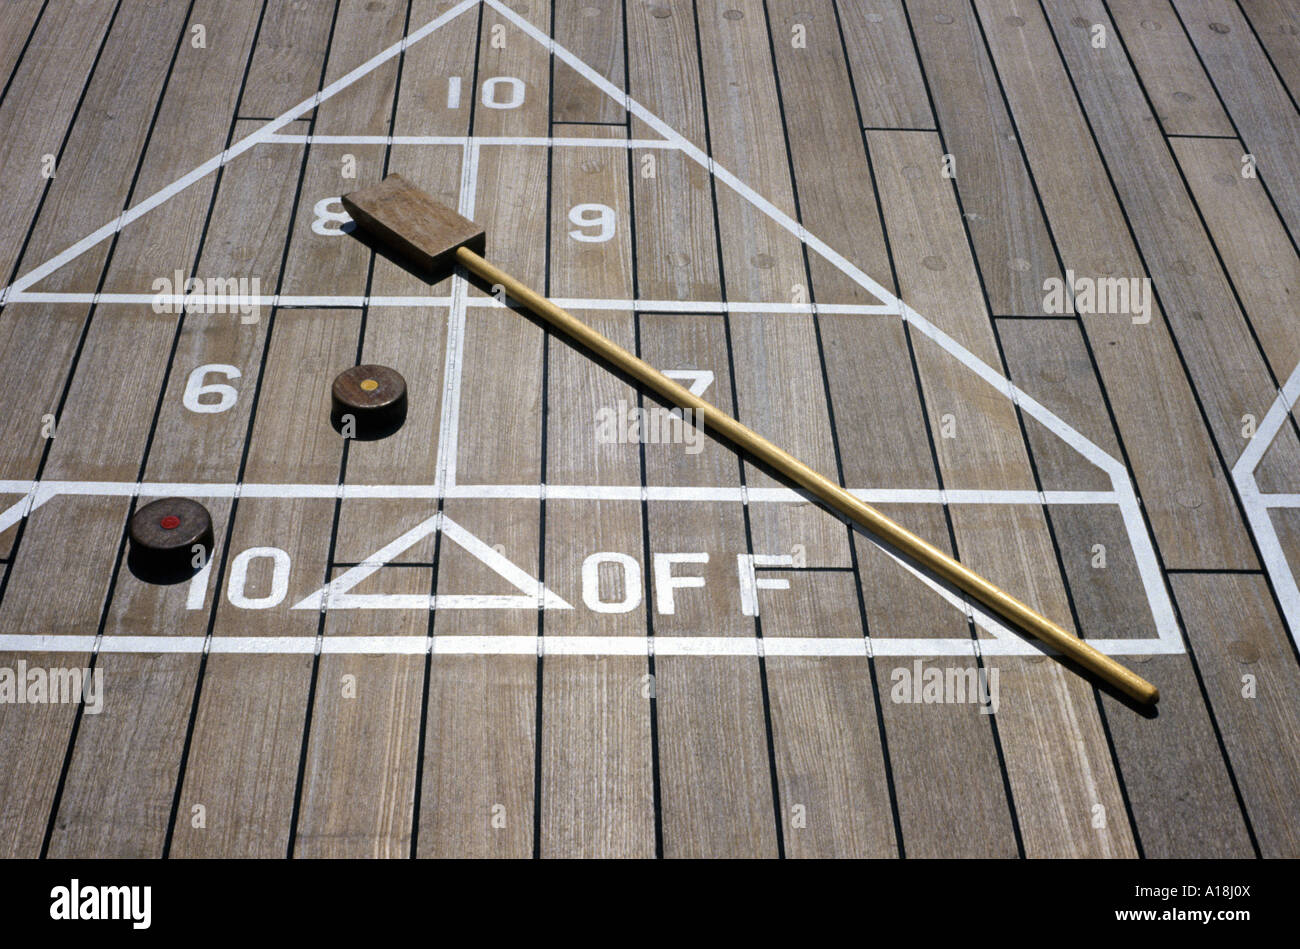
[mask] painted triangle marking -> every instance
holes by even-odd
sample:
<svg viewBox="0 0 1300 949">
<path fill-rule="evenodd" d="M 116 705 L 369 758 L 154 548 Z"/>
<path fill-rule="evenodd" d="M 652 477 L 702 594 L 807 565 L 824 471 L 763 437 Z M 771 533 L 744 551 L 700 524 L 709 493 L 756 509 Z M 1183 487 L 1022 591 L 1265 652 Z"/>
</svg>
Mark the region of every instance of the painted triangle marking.
<svg viewBox="0 0 1300 949">
<path fill-rule="evenodd" d="M 544 32 L 498 0 L 463 0 L 286 112 L 150 196 L 73 245 L 0 290 L 0 305 L 16 298 L 34 284 L 185 189 L 256 145 L 274 140 L 279 130 L 480 2 L 509 21 L 663 137 L 668 144 L 683 153 L 883 303 L 885 311 L 896 314 L 1068 444 L 1075 451 L 1108 474 L 1131 542 L 1158 633 L 1154 651 L 1181 650 L 1181 635 L 1131 479 L 1125 466 L 964 346 L 898 298 L 707 154 Z M 492 567 L 526 593 L 509 599 L 547 608 L 572 608 L 518 568 L 503 558 Z M 294 608 L 323 608 L 327 590 L 352 574 L 351 570 Z M 476 543 L 496 557 L 496 552 L 466 532 L 462 537 L 471 549 Z M 15 505 L 4 512 L 8 518 L 19 512 Z M 339 596 L 357 597 L 338 589 Z M 467 148 L 474 139 L 465 138 Z"/>
<path fill-rule="evenodd" d="M 377 609 L 573 609 L 571 605 L 499 552 L 444 514 L 438 513 L 426 519 L 293 606 L 294 610 Z M 354 594 L 349 591 L 425 537 L 439 530 L 448 539 L 479 560 L 521 592 L 517 595 L 462 594 Z"/>
</svg>

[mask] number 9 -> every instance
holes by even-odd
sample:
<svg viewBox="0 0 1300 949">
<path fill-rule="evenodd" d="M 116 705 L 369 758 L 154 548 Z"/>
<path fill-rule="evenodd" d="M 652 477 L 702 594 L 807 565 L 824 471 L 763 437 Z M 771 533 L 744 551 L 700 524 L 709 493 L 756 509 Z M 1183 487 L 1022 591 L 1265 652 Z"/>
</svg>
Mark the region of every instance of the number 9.
<svg viewBox="0 0 1300 949">
<path fill-rule="evenodd" d="M 606 242 L 612 238 L 615 229 L 616 213 L 611 207 L 597 203 L 587 203 L 577 205 L 570 209 L 568 216 L 569 221 L 581 228 L 599 227 L 595 235 L 582 230 L 570 230 L 567 235 L 576 241 L 592 243 Z"/>
</svg>

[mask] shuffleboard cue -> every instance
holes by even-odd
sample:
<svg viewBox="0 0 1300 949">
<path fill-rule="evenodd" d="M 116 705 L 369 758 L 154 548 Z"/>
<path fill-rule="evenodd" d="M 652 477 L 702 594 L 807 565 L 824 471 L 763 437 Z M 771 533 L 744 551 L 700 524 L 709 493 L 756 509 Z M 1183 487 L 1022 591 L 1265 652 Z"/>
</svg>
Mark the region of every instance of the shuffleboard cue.
<svg viewBox="0 0 1300 949">
<path fill-rule="evenodd" d="M 357 224 L 383 246 L 416 266 L 428 276 L 439 276 L 457 262 L 488 283 L 502 287 L 507 295 L 570 338 L 680 408 L 693 410 L 708 428 L 971 597 L 1139 702 L 1156 703 L 1159 693 L 1155 686 L 865 503 L 786 452 L 484 259 L 485 230 L 394 174 L 374 186 L 343 196 L 342 203 Z"/>
</svg>

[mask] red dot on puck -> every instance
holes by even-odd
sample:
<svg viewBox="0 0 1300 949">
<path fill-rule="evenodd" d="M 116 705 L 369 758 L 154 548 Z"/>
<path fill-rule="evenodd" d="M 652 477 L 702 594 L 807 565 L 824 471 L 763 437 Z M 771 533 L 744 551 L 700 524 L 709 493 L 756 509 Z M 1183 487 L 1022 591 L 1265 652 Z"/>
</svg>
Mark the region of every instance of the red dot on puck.
<svg viewBox="0 0 1300 949">
<path fill-rule="evenodd" d="M 161 519 L 159 523 L 161 527 L 167 530 L 172 530 L 180 526 L 181 522 L 180 518 L 174 515 L 167 515 Z"/>
</svg>

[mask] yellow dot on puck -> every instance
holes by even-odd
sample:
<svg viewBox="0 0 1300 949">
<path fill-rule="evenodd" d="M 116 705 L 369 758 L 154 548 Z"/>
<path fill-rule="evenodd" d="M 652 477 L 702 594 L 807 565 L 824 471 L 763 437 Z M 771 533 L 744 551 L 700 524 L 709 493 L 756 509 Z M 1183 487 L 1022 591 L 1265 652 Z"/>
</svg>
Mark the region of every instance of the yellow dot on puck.
<svg viewBox="0 0 1300 949">
<path fill-rule="evenodd" d="M 365 379 L 359 383 L 361 390 L 369 392 L 374 391 L 379 387 L 379 383 L 375 380 L 371 379 Z"/>
</svg>

